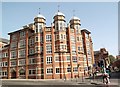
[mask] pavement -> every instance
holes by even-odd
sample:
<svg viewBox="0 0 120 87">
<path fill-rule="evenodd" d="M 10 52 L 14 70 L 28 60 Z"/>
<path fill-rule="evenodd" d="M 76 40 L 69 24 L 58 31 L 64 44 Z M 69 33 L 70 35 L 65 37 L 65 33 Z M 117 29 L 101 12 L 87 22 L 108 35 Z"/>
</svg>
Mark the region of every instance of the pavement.
<svg viewBox="0 0 120 87">
<path fill-rule="evenodd" d="M 105 86 L 110 87 L 120 87 L 119 80 L 117 79 L 110 79 L 110 82 L 112 82 L 107 85 L 103 84 L 102 79 L 98 79 L 92 80 L 94 79 L 90 80 L 92 79 L 85 79 L 83 80 L 80 78 L 76 79 L 69 80 L 57 79 L 51 79 L 53 80 L 49 79 L 46 80 L 42 79 L 36 79 L 38 80 L 34 79 L 7 79 L 1 80 L 2 82 L 2 87 L 28 87 L 26 86 L 31 87 L 40 87 L 45 86 L 47 87 L 54 86 L 52 87 L 56 86 L 71 87 L 69 86 L 73 87 L 76 86 L 74 87 L 78 86 L 81 87 L 79 86 L 84 87 L 107 87 Z"/>
</svg>

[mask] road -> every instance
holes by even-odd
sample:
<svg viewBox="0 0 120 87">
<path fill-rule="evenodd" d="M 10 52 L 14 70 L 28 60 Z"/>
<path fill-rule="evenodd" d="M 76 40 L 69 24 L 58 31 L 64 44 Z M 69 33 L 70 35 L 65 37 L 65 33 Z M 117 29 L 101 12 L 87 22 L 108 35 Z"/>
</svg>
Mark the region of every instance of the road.
<svg viewBox="0 0 120 87">
<path fill-rule="evenodd" d="M 26 79 L 28 80 L 24 79 L 17 79 L 5 80 L 1 80 L 2 84 L 2 87 L 43 87 L 41 86 L 48 87 L 52 87 L 56 86 L 65 87 L 75 87 L 73 86 L 78 87 L 82 86 L 80 87 L 120 87 L 120 80 L 119 76 L 120 77 L 119 73 L 112 73 L 110 81 L 111 83 L 110 82 L 109 86 L 108 85 L 104 85 L 102 82 L 102 79 L 98 78 L 93 80 L 94 79 L 90 80 L 92 79 L 84 79 L 84 80 L 83 82 L 81 78 L 70 80 L 65 80 L 67 81 L 61 80 L 56 80 L 58 79 L 54 80 L 56 79 L 51 80 L 47 80 L 41 79 L 37 80 L 33 79 Z"/>
</svg>

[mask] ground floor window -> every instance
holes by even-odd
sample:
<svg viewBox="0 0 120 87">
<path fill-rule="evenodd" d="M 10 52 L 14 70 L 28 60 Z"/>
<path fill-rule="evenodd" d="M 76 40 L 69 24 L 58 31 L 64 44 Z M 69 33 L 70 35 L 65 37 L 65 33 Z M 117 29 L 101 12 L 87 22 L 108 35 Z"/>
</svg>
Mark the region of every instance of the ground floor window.
<svg viewBox="0 0 120 87">
<path fill-rule="evenodd" d="M 67 70 L 67 72 L 71 72 L 71 67 L 68 67 Z"/>
<path fill-rule="evenodd" d="M 36 70 L 32 69 L 30 70 L 29 71 L 30 76 L 32 74 L 36 74 Z"/>
<path fill-rule="evenodd" d="M 48 68 L 47 71 L 48 74 L 52 74 L 53 73 L 53 69 L 52 68 Z"/>
<path fill-rule="evenodd" d="M 78 72 L 78 68 L 77 67 L 73 67 L 73 72 Z"/>
<path fill-rule="evenodd" d="M 56 73 L 60 73 L 60 68 L 56 68 Z"/>
<path fill-rule="evenodd" d="M 3 76 L 7 76 L 7 71 L 2 71 L 4 72 L 0 72 L 0 75 Z"/>
</svg>

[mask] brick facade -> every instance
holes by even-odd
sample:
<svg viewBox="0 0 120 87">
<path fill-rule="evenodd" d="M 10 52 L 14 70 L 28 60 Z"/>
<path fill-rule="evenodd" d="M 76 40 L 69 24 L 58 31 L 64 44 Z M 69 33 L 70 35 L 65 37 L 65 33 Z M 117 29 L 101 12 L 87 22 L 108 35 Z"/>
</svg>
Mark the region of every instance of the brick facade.
<svg viewBox="0 0 120 87">
<path fill-rule="evenodd" d="M 97 66 L 98 64 L 102 59 L 104 62 L 104 64 L 107 69 L 110 64 L 110 61 L 108 55 L 109 57 L 109 55 L 108 51 L 104 48 L 102 48 L 98 51 L 94 51 L 94 55 L 95 63 Z"/>
<path fill-rule="evenodd" d="M 79 18 L 75 17 L 72 18 L 66 28 L 65 23 L 66 25 L 66 23 L 64 14 L 60 12 L 57 12 L 54 17 L 54 22 L 50 25 L 52 26 L 48 27 L 45 25 L 46 20 L 45 17 L 40 14 L 36 17 L 34 19 L 34 23 L 25 26 L 21 29 L 20 30 L 9 33 L 10 37 L 10 43 L 6 51 L 8 51 L 8 57 L 4 60 L 3 61 L 7 60 L 8 64 L 8 65 L 5 69 L 7 70 L 7 74 L 6 78 L 10 79 L 14 78 L 23 79 L 65 79 L 63 78 L 69 79 L 77 77 L 86 76 L 89 74 L 92 69 L 94 62 L 93 45 L 92 40 L 90 36 L 90 32 L 88 30 L 84 29 L 82 31 L 80 20 Z M 87 67 L 91 67 L 89 71 Z M 3 56 L 2 59 L 4 59 Z"/>
</svg>

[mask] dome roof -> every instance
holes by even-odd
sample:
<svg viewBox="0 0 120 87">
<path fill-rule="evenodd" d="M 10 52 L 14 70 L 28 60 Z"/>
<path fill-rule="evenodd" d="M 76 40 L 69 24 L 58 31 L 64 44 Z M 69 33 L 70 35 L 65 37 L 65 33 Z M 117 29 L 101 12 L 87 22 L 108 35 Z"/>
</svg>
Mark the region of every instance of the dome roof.
<svg viewBox="0 0 120 87">
<path fill-rule="evenodd" d="M 56 11 L 55 16 L 64 16 L 65 18 L 65 15 L 61 12 L 57 12 Z"/>
<path fill-rule="evenodd" d="M 39 14 L 34 18 L 38 18 L 36 17 L 41 18 L 45 19 L 45 17 L 43 15 Z"/>
<path fill-rule="evenodd" d="M 74 17 L 71 18 L 71 20 L 80 20 L 80 18 L 74 16 Z"/>
</svg>

